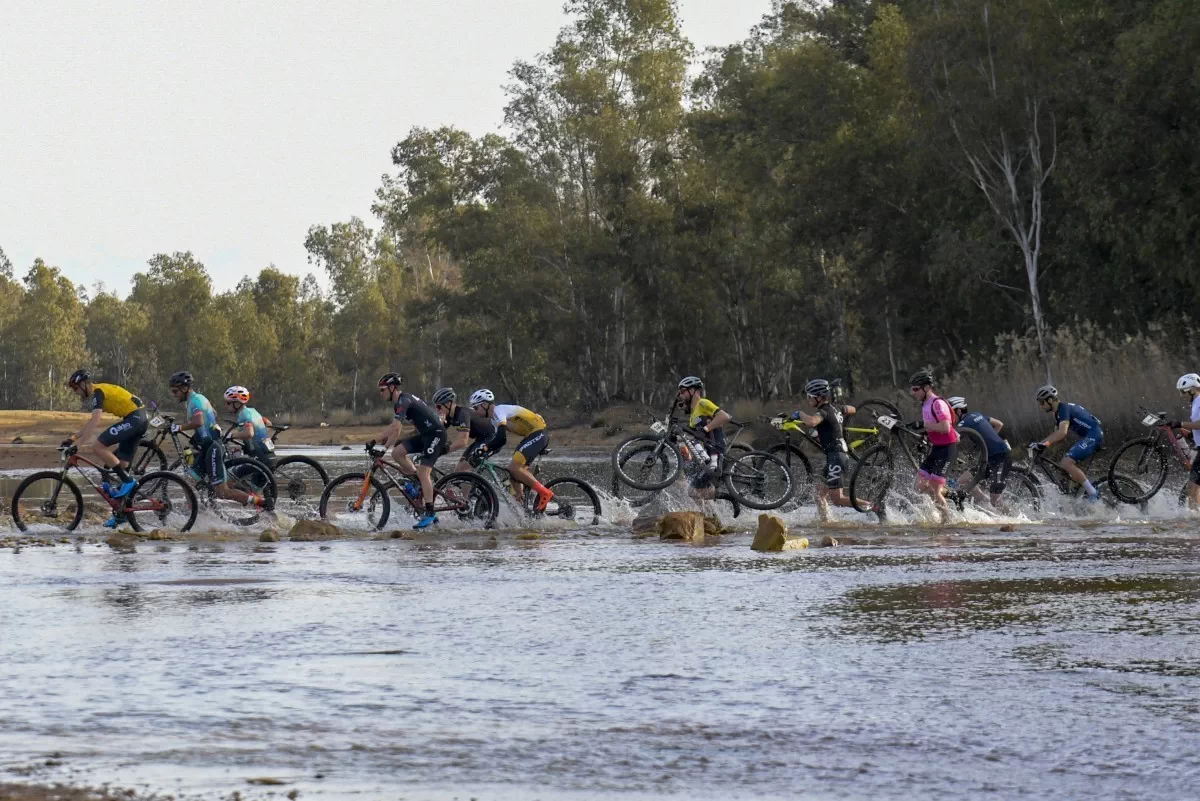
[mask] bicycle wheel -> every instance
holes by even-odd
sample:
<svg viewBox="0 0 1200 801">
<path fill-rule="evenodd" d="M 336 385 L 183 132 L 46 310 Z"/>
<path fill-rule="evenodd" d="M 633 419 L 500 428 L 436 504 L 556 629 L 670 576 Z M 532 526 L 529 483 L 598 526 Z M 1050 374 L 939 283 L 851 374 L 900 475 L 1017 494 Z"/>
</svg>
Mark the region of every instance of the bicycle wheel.
<svg viewBox="0 0 1200 801">
<path fill-rule="evenodd" d="M 784 462 L 789 468 L 795 489 L 788 508 L 792 508 L 809 504 L 815 501 L 814 488 L 811 463 L 807 457 L 797 446 L 784 443 L 779 443 L 768 448 L 767 453 Z"/>
<path fill-rule="evenodd" d="M 1123 502 L 1133 504 L 1146 502 L 1160 490 L 1166 481 L 1169 467 L 1168 456 L 1165 449 L 1158 448 L 1152 438 L 1138 438 L 1124 443 L 1118 450 L 1109 467 L 1107 475 L 1114 495 Z M 1127 494 L 1134 491 L 1135 486 L 1141 491 L 1137 497 L 1127 497 Z M 1122 476 L 1133 481 L 1116 481 L 1117 476 Z"/>
<path fill-rule="evenodd" d="M 624 450 L 619 457 L 623 469 L 631 462 L 637 464 L 639 459 L 654 458 L 661 463 L 654 468 L 655 474 L 660 471 L 664 474 L 670 470 L 668 450 L 664 449 L 659 449 L 657 443 L 646 442 Z M 626 500 L 630 505 L 635 507 L 643 505 L 656 497 L 661 490 L 638 490 L 631 487 L 619 478 L 620 471 L 614 469 L 612 481 L 612 494 L 616 497 L 620 497 Z M 656 456 L 651 451 L 658 451 Z"/>
<path fill-rule="evenodd" d="M 849 486 L 849 496 L 854 509 L 861 512 L 870 512 L 882 507 L 894 477 L 894 462 L 890 451 L 884 444 L 878 444 L 863 453 L 852 469 Z"/>
<path fill-rule="evenodd" d="M 318 509 L 320 517 L 341 528 L 360 529 L 382 529 L 388 521 L 391 503 L 385 487 L 374 477 L 367 483 L 365 473 L 353 472 L 338 476 L 327 484 L 319 500 Z"/>
<path fill-rule="evenodd" d="M 1096 489 L 1100 494 L 1101 499 L 1109 509 L 1117 508 L 1120 503 L 1137 506 L 1140 512 L 1145 512 L 1148 505 L 1147 501 L 1124 501 L 1124 497 L 1139 497 L 1146 492 L 1144 485 L 1132 478 L 1121 474 L 1116 474 L 1111 479 L 1106 477 L 1095 482 Z"/>
<path fill-rule="evenodd" d="M 594 488 L 584 480 L 568 477 L 562 477 L 546 482 L 545 486 L 556 494 L 543 513 L 548 517 L 570 520 L 583 525 L 592 525 L 600 522 L 602 511 L 601 502 Z"/>
<path fill-rule="evenodd" d="M 1042 503 L 1042 492 L 1041 485 L 1034 473 L 1026 468 L 1014 465 L 1010 469 L 1005 489 L 1001 496 L 1001 503 L 1006 504 L 1018 510 L 1030 510 L 1039 513 Z"/>
<path fill-rule="evenodd" d="M 150 472 L 166 471 L 169 466 L 164 452 L 155 442 L 148 440 L 142 440 L 128 471 L 132 476 L 140 476 Z"/>
<path fill-rule="evenodd" d="M 987 470 L 988 456 L 986 442 L 978 432 L 968 428 L 958 427 L 959 440 L 954 464 L 948 466 L 947 476 L 956 480 L 959 490 L 968 491 L 982 480 Z"/>
<path fill-rule="evenodd" d="M 767 453 L 756 451 L 727 460 L 723 477 L 727 491 L 743 505 L 753 509 L 766 510 L 776 509 L 787 503 L 794 495 L 795 487 L 790 471 L 782 460 Z"/>
<path fill-rule="evenodd" d="M 13 494 L 10 507 L 14 522 L 20 531 L 26 532 L 30 526 L 47 527 L 48 533 L 74 530 L 82 520 L 84 509 L 82 495 L 78 486 L 61 472 L 45 471 L 29 475 L 19 484 Z"/>
<path fill-rule="evenodd" d="M 855 413 L 843 420 L 843 433 L 851 457 L 857 460 L 870 449 L 880 443 L 884 429 L 876 423 L 883 414 L 902 422 L 902 417 L 894 405 L 881 399 L 867 399 L 855 405 Z"/>
<path fill-rule="evenodd" d="M 134 531 L 143 531 L 144 527 L 168 529 L 181 532 L 188 532 L 195 523 L 199 505 L 195 491 L 180 475 L 164 471 L 156 471 L 143 476 L 122 507 L 122 511 Z"/>
<path fill-rule="evenodd" d="M 662 437 L 644 434 L 631 436 L 618 445 L 612 454 L 611 461 L 615 476 L 624 483 L 636 489 L 646 491 L 664 489 L 677 479 L 682 466 L 682 458 L 676 446 Z M 652 444 L 653 448 L 644 451 L 637 460 L 621 458 L 626 450 L 637 448 L 645 444 Z"/>
<path fill-rule="evenodd" d="M 223 485 L 228 489 L 243 493 L 262 496 L 266 502 L 266 508 L 273 508 L 277 497 L 276 484 L 270 471 L 256 459 L 248 457 L 235 457 L 225 461 L 226 473 L 226 480 Z M 216 493 L 216 488 L 210 487 L 207 500 L 211 509 L 227 523 L 237 526 L 250 526 L 258 522 L 265 509 L 255 505 L 245 505 L 236 500 L 221 498 Z"/>
<path fill-rule="evenodd" d="M 453 512 L 460 521 L 476 527 L 489 528 L 493 526 L 499 511 L 499 500 L 495 490 L 489 482 L 474 473 L 464 472 L 454 472 L 446 475 L 434 485 L 435 501 L 435 511 L 439 513 Z"/>
<path fill-rule="evenodd" d="M 272 470 L 277 487 L 277 508 L 295 519 L 310 519 L 319 516 L 318 508 L 321 496 L 329 479 L 327 471 L 315 460 L 307 456 L 296 455 L 281 458 L 275 462 Z"/>
</svg>

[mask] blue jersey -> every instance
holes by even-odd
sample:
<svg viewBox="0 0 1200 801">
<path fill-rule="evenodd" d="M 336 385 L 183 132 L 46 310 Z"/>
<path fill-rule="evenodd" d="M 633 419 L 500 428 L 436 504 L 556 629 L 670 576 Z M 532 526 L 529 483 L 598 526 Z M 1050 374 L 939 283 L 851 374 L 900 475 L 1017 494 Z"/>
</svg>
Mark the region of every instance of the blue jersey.
<svg viewBox="0 0 1200 801">
<path fill-rule="evenodd" d="M 262 443 L 269 438 L 269 433 L 262 416 L 256 409 L 243 405 L 239 411 L 236 420 L 239 427 L 243 427 L 247 424 L 251 424 L 253 431 L 253 438 L 252 443 L 257 446 L 261 446 Z"/>
<path fill-rule="evenodd" d="M 194 430 L 193 441 L 197 446 L 206 445 L 219 438 L 219 430 L 217 426 L 216 413 L 208 399 L 204 396 L 194 391 L 190 391 L 187 397 L 186 410 L 187 421 L 191 422 L 197 412 L 201 412 L 203 423 L 200 428 Z"/>
<path fill-rule="evenodd" d="M 978 412 L 969 412 L 960 419 L 960 425 L 975 431 L 981 435 L 985 442 L 988 458 L 1007 454 L 1009 449 L 1005 441 L 992 426 L 988 417 Z"/>
<path fill-rule="evenodd" d="M 1099 419 L 1095 417 L 1083 407 L 1077 404 L 1061 402 L 1055 414 L 1056 423 L 1068 422 L 1069 431 L 1081 438 L 1090 438 L 1098 441 L 1103 439 L 1102 427 Z"/>
</svg>

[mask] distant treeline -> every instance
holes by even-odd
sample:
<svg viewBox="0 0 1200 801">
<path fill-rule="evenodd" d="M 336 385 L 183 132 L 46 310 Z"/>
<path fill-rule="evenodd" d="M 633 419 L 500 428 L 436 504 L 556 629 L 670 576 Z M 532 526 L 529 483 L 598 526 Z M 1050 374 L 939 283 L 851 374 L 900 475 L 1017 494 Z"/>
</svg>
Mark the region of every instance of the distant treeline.
<svg viewBox="0 0 1200 801">
<path fill-rule="evenodd" d="M 793 395 L 810 376 L 843 376 L 857 390 L 902 385 L 915 368 L 991 377 L 1003 389 L 1005 369 L 1038 382 L 1062 362 L 1064 326 L 1114 344 L 1152 332 L 1171 362 L 1195 364 L 1191 317 L 1200 300 L 1200 158 L 1200 14 L 1185 0 L 958 0 L 782 2 L 740 44 L 700 54 L 683 38 L 672 0 L 569 0 L 570 23 L 544 55 L 514 65 L 508 76 L 505 135 L 472 136 L 455 128 L 413 129 L 391 151 L 395 168 L 376 192 L 374 228 L 358 219 L 311 227 L 305 242 L 313 268 L 327 275 L 329 289 L 271 267 L 216 295 L 204 267 L 191 253 L 154 255 L 127 295 L 78 288 L 57 268 L 37 262 L 21 277 L 0 257 L 0 405 L 33 408 L 74 406 L 61 380 L 81 363 L 150 397 L 165 397 L 165 376 L 187 367 L 212 394 L 235 382 L 250 386 L 264 410 L 310 414 L 373 409 L 377 373 L 398 369 L 418 393 L 448 383 L 465 390 L 484 385 L 528 405 L 592 409 L 619 401 L 661 403 L 681 374 L 702 374 L 715 396 L 771 399 Z M 1070 358 L 1101 361 L 1103 353 L 1074 349 Z"/>
</svg>

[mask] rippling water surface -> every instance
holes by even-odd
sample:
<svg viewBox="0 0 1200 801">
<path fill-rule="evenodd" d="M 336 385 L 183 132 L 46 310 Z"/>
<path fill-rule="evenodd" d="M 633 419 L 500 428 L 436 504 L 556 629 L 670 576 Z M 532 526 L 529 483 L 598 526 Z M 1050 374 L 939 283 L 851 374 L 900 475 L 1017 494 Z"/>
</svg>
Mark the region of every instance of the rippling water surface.
<svg viewBox="0 0 1200 801">
<path fill-rule="evenodd" d="M 92 544 L 0 552 L 0 768 L 38 780 L 112 781 L 204 796 L 299 791 L 302 798 L 939 798 L 1195 798 L 1200 771 L 1200 584 L 1196 523 L 1181 520 L 1130 524 L 1096 519 L 1083 528 L 1063 522 L 1019 525 L 1013 534 L 982 526 L 836 530 L 870 544 L 775 554 L 754 554 L 745 532 L 702 547 L 636 540 L 616 524 L 588 531 L 549 530 L 535 542 L 501 534 L 445 534 L 417 541 L 364 539 L 267 545 L 248 539 L 143 543 L 131 554 Z M 246 784 L 262 776 L 288 783 L 283 788 Z"/>
</svg>

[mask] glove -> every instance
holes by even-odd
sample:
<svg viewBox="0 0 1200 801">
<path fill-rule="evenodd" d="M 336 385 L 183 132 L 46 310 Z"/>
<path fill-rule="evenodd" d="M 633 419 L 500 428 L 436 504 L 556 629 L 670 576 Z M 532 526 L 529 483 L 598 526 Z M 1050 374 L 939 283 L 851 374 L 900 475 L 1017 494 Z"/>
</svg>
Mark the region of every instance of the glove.
<svg viewBox="0 0 1200 801">
<path fill-rule="evenodd" d="M 1029 448 L 1035 452 L 1041 453 L 1041 452 L 1045 451 L 1047 446 L 1044 442 L 1039 441 L 1030 443 Z"/>
<path fill-rule="evenodd" d="M 60 448 L 66 449 L 74 446 L 76 441 L 72 438 L 67 438 L 61 443 Z"/>
<path fill-rule="evenodd" d="M 1162 424 L 1172 429 L 1178 429 L 1182 426 L 1180 421 L 1167 421 Z"/>
<path fill-rule="evenodd" d="M 791 413 L 790 420 L 797 421 L 801 419 L 801 412 L 797 410 Z"/>
<path fill-rule="evenodd" d="M 169 433 L 174 435 L 180 433 L 181 429 L 180 424 L 172 423 L 169 428 Z"/>
</svg>

